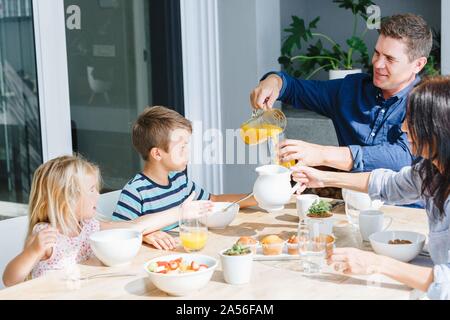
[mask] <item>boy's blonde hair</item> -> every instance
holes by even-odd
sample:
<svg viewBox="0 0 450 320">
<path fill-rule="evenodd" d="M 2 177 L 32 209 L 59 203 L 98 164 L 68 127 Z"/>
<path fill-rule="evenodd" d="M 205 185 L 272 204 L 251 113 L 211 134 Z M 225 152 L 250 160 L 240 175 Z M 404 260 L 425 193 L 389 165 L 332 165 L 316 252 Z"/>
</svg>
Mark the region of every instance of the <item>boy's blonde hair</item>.
<svg viewBox="0 0 450 320">
<path fill-rule="evenodd" d="M 82 178 L 88 175 L 93 175 L 97 177 L 98 187 L 100 183 L 100 173 L 98 167 L 84 159 L 80 155 L 74 156 L 62 156 L 49 161 L 41 165 L 34 173 L 31 189 L 29 204 L 29 225 L 28 236 L 30 236 L 35 225 L 39 223 L 48 223 L 53 227 L 58 228 L 60 232 L 66 235 L 80 231 L 80 227 L 76 213 L 77 206 L 80 200 L 81 194 Z"/>
<path fill-rule="evenodd" d="M 192 133 L 192 126 L 190 121 L 177 112 L 168 108 L 161 106 L 156 106 L 152 107 L 148 107 L 142 112 L 133 126 L 132 135 L 133 144 L 135 148 L 141 156 L 143 160 L 148 161 L 148 155 L 152 148 L 160 148 L 167 152 L 168 152 L 171 131 L 178 129 L 184 129 Z"/>
</svg>

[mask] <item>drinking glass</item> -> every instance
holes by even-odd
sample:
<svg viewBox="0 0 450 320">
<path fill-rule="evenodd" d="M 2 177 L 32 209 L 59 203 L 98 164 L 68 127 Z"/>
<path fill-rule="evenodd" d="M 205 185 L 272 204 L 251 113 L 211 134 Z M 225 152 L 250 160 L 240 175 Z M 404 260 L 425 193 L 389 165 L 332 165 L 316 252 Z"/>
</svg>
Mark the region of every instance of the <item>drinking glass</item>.
<svg viewBox="0 0 450 320">
<path fill-rule="evenodd" d="M 312 229 L 306 224 L 302 222 L 299 225 L 298 233 L 299 245 L 299 252 L 301 260 L 301 264 L 304 272 L 309 274 L 320 273 L 325 262 L 326 252 L 326 236 L 320 234 L 320 222 L 315 223 Z"/>
<path fill-rule="evenodd" d="M 295 159 L 287 162 L 281 162 L 280 159 L 280 143 L 286 140 L 287 138 L 286 134 L 283 132 L 279 132 L 268 137 L 267 141 L 270 161 L 270 164 L 274 164 L 283 166 L 287 168 L 289 168 L 296 165 Z"/>
<path fill-rule="evenodd" d="M 199 212 L 198 206 L 188 205 L 183 205 L 179 207 L 180 213 L 180 219 L 179 223 L 180 237 L 180 241 L 185 251 L 190 252 L 196 252 L 202 250 L 206 244 L 208 237 L 208 229 L 206 225 L 206 212 Z"/>
</svg>

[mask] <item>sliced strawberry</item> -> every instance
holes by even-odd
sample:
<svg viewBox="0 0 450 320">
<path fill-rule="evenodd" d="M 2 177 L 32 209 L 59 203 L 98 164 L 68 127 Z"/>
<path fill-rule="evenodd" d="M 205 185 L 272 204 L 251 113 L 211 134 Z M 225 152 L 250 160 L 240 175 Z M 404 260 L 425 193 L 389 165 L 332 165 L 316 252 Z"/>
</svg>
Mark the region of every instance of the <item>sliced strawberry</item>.
<svg viewBox="0 0 450 320">
<path fill-rule="evenodd" d="M 198 267 L 202 268 L 206 268 L 207 270 L 208 266 L 209 265 L 204 264 L 200 264 L 200 266 Z"/>
<path fill-rule="evenodd" d="M 157 264 L 159 266 L 165 266 L 163 267 L 169 266 L 169 263 L 166 261 L 158 261 Z"/>
</svg>

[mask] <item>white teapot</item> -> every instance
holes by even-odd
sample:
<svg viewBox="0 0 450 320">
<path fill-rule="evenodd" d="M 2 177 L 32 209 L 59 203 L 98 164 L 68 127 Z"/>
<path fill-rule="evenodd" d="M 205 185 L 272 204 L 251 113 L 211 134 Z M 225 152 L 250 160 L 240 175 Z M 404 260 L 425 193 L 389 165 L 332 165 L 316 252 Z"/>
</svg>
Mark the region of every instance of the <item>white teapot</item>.
<svg viewBox="0 0 450 320">
<path fill-rule="evenodd" d="M 266 165 L 256 168 L 255 170 L 259 175 L 254 184 L 253 191 L 254 196 L 260 208 L 261 208 L 270 212 L 282 210 L 286 204 L 290 201 L 292 195 L 299 187 L 298 183 L 293 187 L 291 187 L 291 170 L 279 165 Z"/>
</svg>

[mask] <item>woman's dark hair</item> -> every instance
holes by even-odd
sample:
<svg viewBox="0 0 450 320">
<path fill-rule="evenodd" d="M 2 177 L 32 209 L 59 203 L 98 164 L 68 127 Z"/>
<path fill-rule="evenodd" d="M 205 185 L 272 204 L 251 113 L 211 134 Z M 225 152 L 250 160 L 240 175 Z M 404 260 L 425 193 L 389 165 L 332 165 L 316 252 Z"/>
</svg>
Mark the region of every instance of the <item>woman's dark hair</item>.
<svg viewBox="0 0 450 320">
<path fill-rule="evenodd" d="M 410 94 L 406 119 L 408 127 L 417 155 L 426 155 L 426 159 L 418 159 L 415 168 L 423 181 L 421 193 L 426 197 L 434 197 L 434 202 L 443 217 L 444 213 L 444 206 L 447 198 L 450 192 L 450 77 L 439 76 L 424 79 Z"/>
</svg>

